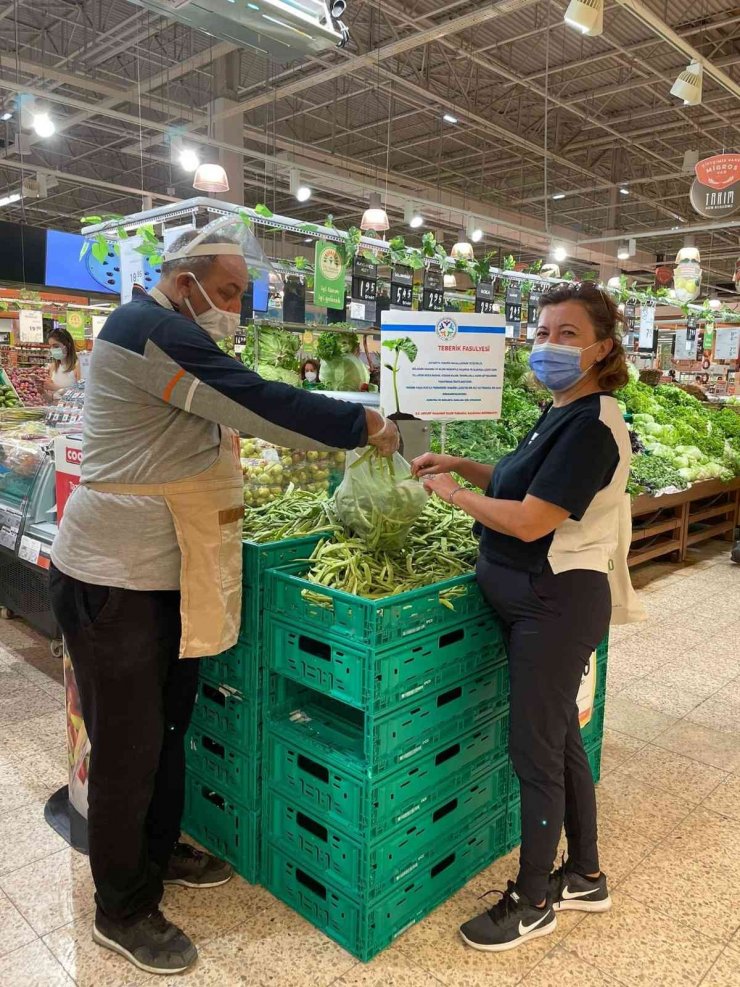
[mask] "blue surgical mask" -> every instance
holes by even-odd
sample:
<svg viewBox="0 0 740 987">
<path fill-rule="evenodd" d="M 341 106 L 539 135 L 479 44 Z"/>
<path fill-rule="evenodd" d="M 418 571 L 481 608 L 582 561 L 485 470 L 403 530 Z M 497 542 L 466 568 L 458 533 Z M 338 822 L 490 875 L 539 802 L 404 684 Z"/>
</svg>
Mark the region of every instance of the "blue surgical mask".
<svg viewBox="0 0 740 987">
<path fill-rule="evenodd" d="M 53 360 L 62 361 L 65 357 L 65 350 L 61 347 L 50 347 L 50 355 Z"/>
<path fill-rule="evenodd" d="M 581 370 L 581 357 L 584 352 L 596 343 L 582 349 L 578 347 L 548 342 L 533 345 L 529 358 L 530 367 L 539 381 L 552 392 L 565 391 L 572 387 L 585 377 L 591 368 Z"/>
</svg>

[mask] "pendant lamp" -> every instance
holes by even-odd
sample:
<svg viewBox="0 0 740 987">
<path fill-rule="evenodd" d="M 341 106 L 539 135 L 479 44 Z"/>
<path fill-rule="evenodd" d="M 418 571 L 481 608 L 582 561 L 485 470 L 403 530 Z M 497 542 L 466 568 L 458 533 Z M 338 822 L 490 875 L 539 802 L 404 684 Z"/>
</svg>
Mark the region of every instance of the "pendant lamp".
<svg viewBox="0 0 740 987">
<path fill-rule="evenodd" d="M 198 166 L 194 177 L 193 186 L 196 190 L 213 193 L 220 192 L 228 192 L 230 187 L 226 171 L 220 164 L 210 163 L 204 163 Z"/>
<path fill-rule="evenodd" d="M 460 230 L 458 240 L 453 246 L 451 250 L 451 257 L 456 260 L 471 261 L 475 260 L 474 250 L 472 244 L 467 241 L 465 230 Z"/>
<path fill-rule="evenodd" d="M 377 192 L 371 192 L 369 198 L 369 205 L 363 215 L 360 226 L 361 230 L 366 231 L 384 232 L 388 230 L 390 225 L 387 213 L 382 205 L 380 194 Z"/>
</svg>

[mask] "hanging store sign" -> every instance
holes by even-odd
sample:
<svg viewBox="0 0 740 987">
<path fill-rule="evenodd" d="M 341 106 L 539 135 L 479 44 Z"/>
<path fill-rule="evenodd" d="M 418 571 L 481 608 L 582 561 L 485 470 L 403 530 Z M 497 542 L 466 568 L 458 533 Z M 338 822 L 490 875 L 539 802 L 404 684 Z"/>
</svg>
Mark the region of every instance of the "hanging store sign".
<svg viewBox="0 0 740 987">
<path fill-rule="evenodd" d="M 494 287 L 492 282 L 488 282 L 480 281 L 476 287 L 475 313 L 493 314 L 495 310 L 494 293 Z"/>
<path fill-rule="evenodd" d="M 21 343 L 38 343 L 43 344 L 44 340 L 43 320 L 41 311 L 22 310 L 18 313 L 19 329 L 19 339 Z"/>
<path fill-rule="evenodd" d="M 665 264 L 658 264 L 655 269 L 654 286 L 657 289 L 670 289 L 673 285 L 673 281 L 674 271 L 672 266 Z"/>
<path fill-rule="evenodd" d="M 362 321 L 375 322 L 378 292 L 377 285 L 377 266 L 364 258 L 356 257 L 353 264 L 350 317 Z"/>
<path fill-rule="evenodd" d="M 675 334 L 671 332 L 660 332 L 657 338 L 657 346 L 658 364 L 661 370 L 667 372 L 671 367 L 675 341 Z"/>
<path fill-rule="evenodd" d="M 444 277 L 441 269 L 436 266 L 431 266 L 426 269 L 424 277 L 424 283 L 421 309 L 424 311 L 440 312 L 444 311 Z"/>
<path fill-rule="evenodd" d="M 413 284 L 414 276 L 412 268 L 398 265 L 393 267 L 390 290 L 390 309 L 411 309 L 413 302 Z"/>
<path fill-rule="evenodd" d="M 720 360 L 737 361 L 740 355 L 740 329 L 718 329 L 716 332 L 715 359 Z"/>
<path fill-rule="evenodd" d="M 696 177 L 690 191 L 691 204 L 696 212 L 707 218 L 722 218 L 730 216 L 740 208 L 740 154 L 719 154 L 698 162 L 695 167 Z"/>
<path fill-rule="evenodd" d="M 96 339 L 100 333 L 107 319 L 107 316 L 93 315 L 91 322 L 92 338 Z"/>
<path fill-rule="evenodd" d="M 121 304 L 131 302 L 133 288 L 135 284 L 144 287 L 146 283 L 145 264 L 145 257 L 137 251 L 137 247 L 141 246 L 142 238 L 135 236 L 120 241 L 119 246 L 120 252 L 119 256 L 121 283 Z"/>
<path fill-rule="evenodd" d="M 68 331 L 74 340 L 80 341 L 84 341 L 85 337 L 85 316 L 83 312 L 79 311 L 68 311 L 66 322 Z"/>
<path fill-rule="evenodd" d="M 655 353 L 657 350 L 657 333 L 655 329 L 655 316 L 656 310 L 654 305 L 649 305 L 645 304 L 641 306 L 639 329 L 638 351 L 642 353 Z"/>
<path fill-rule="evenodd" d="M 521 287 L 517 284 L 507 286 L 505 301 L 505 307 L 506 323 L 514 325 L 518 329 L 520 325 L 522 317 L 522 300 Z M 517 330 L 516 335 L 519 334 Z"/>
<path fill-rule="evenodd" d="M 388 311 L 382 314 L 381 336 L 384 358 L 381 370 L 381 407 L 402 417 L 423 420 L 493 420 L 500 417 L 505 355 L 505 329 L 503 316 L 478 313 L 458 313 L 436 316 L 423 312 Z"/>
<path fill-rule="evenodd" d="M 625 303 L 624 316 L 624 320 L 627 332 L 632 333 L 637 330 L 637 304 L 635 300 L 631 299 Z"/>
<path fill-rule="evenodd" d="M 335 245 L 326 241 L 317 241 L 315 249 L 314 295 L 314 303 L 319 306 L 335 310 L 343 310 L 345 306 L 345 280 L 346 270 L 345 265 Z"/>
</svg>

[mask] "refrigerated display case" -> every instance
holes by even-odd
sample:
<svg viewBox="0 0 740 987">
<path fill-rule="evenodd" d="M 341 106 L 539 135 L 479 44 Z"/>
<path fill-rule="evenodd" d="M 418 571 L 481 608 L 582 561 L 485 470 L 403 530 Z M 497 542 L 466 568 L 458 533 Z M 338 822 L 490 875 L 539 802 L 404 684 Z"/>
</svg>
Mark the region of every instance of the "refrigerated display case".
<svg viewBox="0 0 740 987">
<path fill-rule="evenodd" d="M 55 474 L 53 454 L 53 431 L 35 423 L 0 433 L 0 617 L 21 616 L 33 627 L 50 639 L 52 654 L 61 657 L 61 643 L 59 629 L 51 611 L 48 586 L 51 546 L 56 533 L 55 494 Z"/>
</svg>

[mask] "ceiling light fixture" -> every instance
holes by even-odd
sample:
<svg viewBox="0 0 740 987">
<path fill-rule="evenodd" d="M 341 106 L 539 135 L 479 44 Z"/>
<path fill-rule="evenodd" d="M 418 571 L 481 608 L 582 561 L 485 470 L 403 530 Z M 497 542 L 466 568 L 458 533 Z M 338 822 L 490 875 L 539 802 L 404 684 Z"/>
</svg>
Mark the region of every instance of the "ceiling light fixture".
<svg viewBox="0 0 740 987">
<path fill-rule="evenodd" d="M 220 164 L 212 163 L 204 163 L 199 165 L 195 173 L 193 182 L 193 186 L 196 190 L 213 193 L 229 191 L 229 183 L 227 174 L 225 170 Z"/>
<path fill-rule="evenodd" d="M 449 273 L 444 275 L 443 285 L 445 289 L 454 289 L 457 287 L 455 274 Z"/>
<path fill-rule="evenodd" d="M 564 15 L 564 22 L 587 36 L 597 36 L 603 33 L 603 21 L 604 5 L 603 0 L 571 0 Z"/>
<path fill-rule="evenodd" d="M 558 193 L 553 195 L 552 194 L 552 199 L 556 201 L 564 199 L 567 195 L 564 193 Z"/>
<path fill-rule="evenodd" d="M 15 192 L 1 198 L 0 199 L 0 207 L 12 204 L 19 201 L 22 197 L 20 192 Z"/>
<path fill-rule="evenodd" d="M 628 188 L 624 187 L 620 187 L 619 191 L 621 195 L 627 196 L 630 195 L 630 191 Z"/>
<path fill-rule="evenodd" d="M 39 137 L 44 138 L 50 137 L 55 133 L 56 129 L 55 125 L 48 112 L 44 111 L 36 111 L 32 118 L 32 128 Z"/>
<path fill-rule="evenodd" d="M 671 95 L 675 96 L 683 100 L 684 105 L 694 106 L 700 104 L 702 100 L 703 76 L 702 64 L 693 61 L 679 74 L 670 91 Z"/>
<path fill-rule="evenodd" d="M 194 172 L 198 169 L 200 162 L 199 156 L 195 150 L 190 148 L 183 148 L 180 153 L 179 158 L 179 164 L 186 172 Z"/>
<path fill-rule="evenodd" d="M 718 310 L 722 307 L 722 303 L 717 295 L 714 295 L 709 298 L 708 303 L 709 308 L 713 310 Z"/>
<path fill-rule="evenodd" d="M 360 226 L 361 230 L 366 231 L 371 230 L 377 232 L 384 232 L 388 230 L 390 225 L 386 210 L 382 207 L 381 197 L 379 192 L 372 192 L 369 196 L 369 204 L 363 215 Z"/>
<path fill-rule="evenodd" d="M 473 228 L 469 230 L 469 234 L 470 238 L 473 243 L 479 243 L 483 239 L 484 233 L 482 229 L 474 226 Z"/>
<path fill-rule="evenodd" d="M 12 117 L 12 113 L 9 111 L 5 111 L 0 118 L 3 122 L 5 122 L 9 121 Z"/>
<path fill-rule="evenodd" d="M 413 203 L 407 203 L 404 209 L 404 222 L 413 229 L 419 229 L 424 223 L 424 218 Z"/>
<path fill-rule="evenodd" d="M 475 259 L 473 245 L 466 240 L 466 233 L 462 228 L 459 232 L 458 240 L 452 247 L 450 255 L 454 260 L 472 261 Z"/>
<path fill-rule="evenodd" d="M 629 250 L 629 246 L 627 241 L 623 241 L 618 244 L 617 255 L 618 259 L 623 260 L 628 259 L 630 255 Z"/>
<path fill-rule="evenodd" d="M 442 119 L 446 122 L 450 124 L 457 124 L 459 121 L 457 117 L 450 113 L 445 113 Z"/>
<path fill-rule="evenodd" d="M 312 193 L 312 189 L 301 180 L 300 172 L 296 169 L 292 169 L 290 173 L 290 191 L 297 201 L 302 203 L 308 201 L 311 197 Z"/>
<path fill-rule="evenodd" d="M 555 261 L 559 263 L 563 262 L 567 259 L 568 255 L 566 248 L 562 245 L 558 245 L 553 247 L 552 255 Z"/>
</svg>

